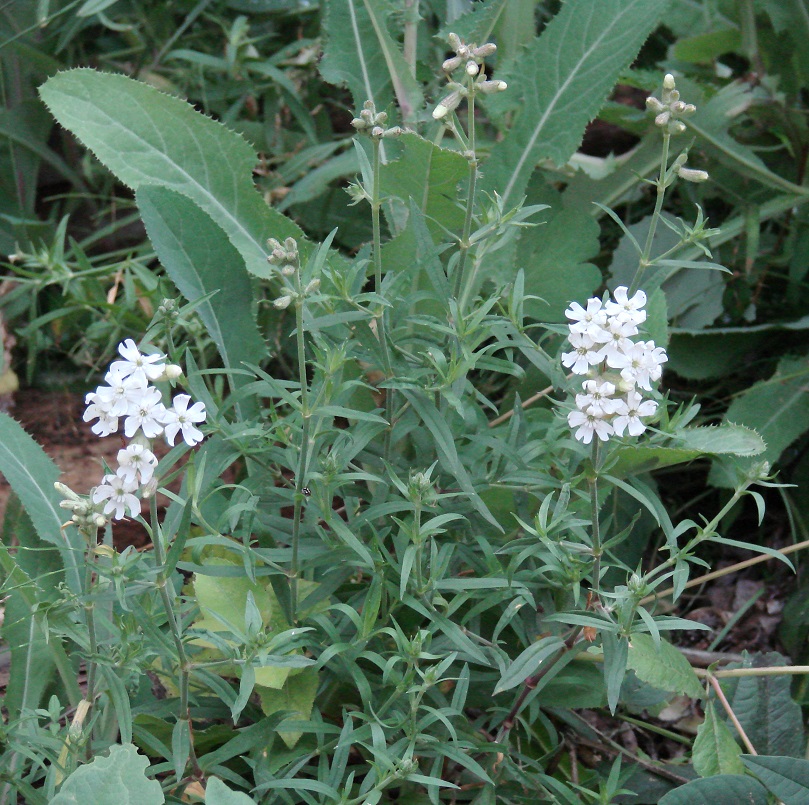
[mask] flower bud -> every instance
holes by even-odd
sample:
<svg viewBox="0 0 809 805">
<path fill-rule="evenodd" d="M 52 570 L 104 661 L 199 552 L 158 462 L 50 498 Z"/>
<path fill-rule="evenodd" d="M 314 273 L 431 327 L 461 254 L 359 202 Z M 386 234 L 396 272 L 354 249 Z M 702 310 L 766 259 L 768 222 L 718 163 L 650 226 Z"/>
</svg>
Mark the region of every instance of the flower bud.
<svg viewBox="0 0 809 805">
<path fill-rule="evenodd" d="M 376 115 L 375 122 L 379 125 L 384 125 L 387 121 L 388 117 L 387 113 L 383 111 Z"/>
<path fill-rule="evenodd" d="M 460 66 L 462 59 L 457 55 L 444 61 L 442 65 L 442 70 L 445 72 L 450 73 L 457 69 Z"/>
<path fill-rule="evenodd" d="M 675 80 L 672 74 L 666 74 L 663 81 L 663 85 L 664 89 L 670 90 L 674 90 L 675 86 Z"/>
<path fill-rule="evenodd" d="M 673 121 L 669 126 L 670 133 L 675 134 L 680 134 L 686 132 L 686 126 L 680 121 Z"/>
<path fill-rule="evenodd" d="M 158 484 L 157 478 L 153 476 L 147 483 L 142 486 L 141 490 L 143 499 L 148 499 L 152 497 L 157 490 Z"/>
<path fill-rule="evenodd" d="M 491 94 L 496 92 L 505 91 L 508 87 L 507 82 L 500 80 L 491 80 L 489 81 L 484 81 L 478 84 L 478 89 L 484 94 Z"/>
<path fill-rule="evenodd" d="M 682 116 L 690 116 L 696 112 L 696 107 L 694 104 L 686 103 L 681 113 Z"/>
<path fill-rule="evenodd" d="M 456 51 L 460 49 L 462 45 L 461 41 L 457 34 L 453 33 L 448 33 L 448 40 L 451 48 Z"/>
<path fill-rule="evenodd" d="M 296 270 L 295 266 L 287 264 L 282 267 L 280 273 L 284 276 L 292 276 L 295 274 Z"/>
<path fill-rule="evenodd" d="M 472 50 L 473 54 L 479 58 L 484 58 L 488 56 L 492 55 L 496 52 L 497 48 L 496 44 L 492 43 L 486 43 Z"/>
<path fill-rule="evenodd" d="M 648 109 L 656 114 L 658 114 L 664 110 L 664 106 L 659 99 L 651 95 L 646 98 L 646 105 Z"/>
<path fill-rule="evenodd" d="M 293 301 L 293 297 L 290 295 L 284 295 L 274 300 L 273 304 L 276 309 L 282 310 L 288 308 L 292 301 Z"/>
<path fill-rule="evenodd" d="M 683 167 L 679 167 L 676 172 L 680 178 L 693 183 L 701 183 L 707 181 L 709 177 L 708 173 L 702 170 L 691 169 Z"/>
<path fill-rule="evenodd" d="M 107 523 L 107 519 L 104 515 L 100 513 L 96 513 L 93 519 L 93 523 L 96 527 L 100 529 L 105 527 Z"/>
<path fill-rule="evenodd" d="M 442 99 L 433 111 L 432 115 L 434 119 L 438 120 L 443 118 L 450 112 L 457 108 L 461 100 L 461 96 L 460 92 L 456 90 L 446 97 Z"/>
<path fill-rule="evenodd" d="M 351 121 L 351 126 L 355 128 L 358 131 L 364 131 L 368 126 L 367 122 L 360 118 L 353 118 Z"/>
<path fill-rule="evenodd" d="M 305 288 L 305 292 L 307 294 L 316 292 L 320 286 L 320 280 L 321 279 L 317 278 L 310 281 Z"/>
<path fill-rule="evenodd" d="M 179 365 L 171 364 L 167 364 L 164 368 L 164 375 L 166 379 L 170 380 L 174 380 L 178 378 L 182 375 L 183 371 Z"/>
<path fill-rule="evenodd" d="M 656 116 L 654 121 L 656 126 L 662 127 L 666 125 L 669 121 L 671 117 L 671 113 L 669 110 L 665 110 Z"/>
<path fill-rule="evenodd" d="M 390 137 L 395 137 L 400 135 L 404 133 L 404 130 L 400 127 L 396 126 L 385 130 L 383 136 L 387 138 Z"/>
<path fill-rule="evenodd" d="M 380 126 L 375 126 L 371 132 L 371 136 L 376 138 L 380 138 L 384 136 L 384 129 Z"/>
<path fill-rule="evenodd" d="M 472 76 L 476 76 L 479 72 L 479 68 L 478 64 L 474 61 L 471 60 L 467 62 L 465 70 L 468 75 Z"/>
</svg>

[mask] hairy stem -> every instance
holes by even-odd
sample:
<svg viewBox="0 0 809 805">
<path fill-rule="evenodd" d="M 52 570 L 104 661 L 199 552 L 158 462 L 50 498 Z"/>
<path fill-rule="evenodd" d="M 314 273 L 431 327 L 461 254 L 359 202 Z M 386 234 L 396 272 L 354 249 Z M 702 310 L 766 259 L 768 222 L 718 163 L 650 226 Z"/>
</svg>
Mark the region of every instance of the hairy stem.
<svg viewBox="0 0 809 805">
<path fill-rule="evenodd" d="M 85 598 L 84 607 L 89 645 L 89 653 L 86 669 L 86 694 L 85 699 L 88 703 L 87 722 L 91 719 L 96 693 L 95 687 L 96 683 L 98 650 L 94 611 L 94 605 L 92 599 L 95 564 L 95 550 L 97 543 L 97 531 L 89 528 L 84 534 L 87 540 L 87 552 L 85 562 L 85 571 L 84 590 Z M 86 758 L 88 762 L 92 759 L 92 729 L 87 737 L 86 750 Z"/>
<path fill-rule="evenodd" d="M 467 101 L 468 122 L 467 126 L 468 138 L 468 145 L 467 154 L 469 165 L 468 192 L 463 230 L 459 246 L 459 257 L 455 272 L 454 295 L 459 301 L 459 309 L 462 314 L 471 294 L 474 283 L 470 281 L 465 282 L 465 267 L 470 246 L 469 240 L 471 232 L 475 199 L 478 163 L 476 153 L 475 110 L 473 82 L 468 80 L 470 90 Z"/>
<path fill-rule="evenodd" d="M 600 592 L 600 572 L 602 551 L 599 515 L 598 490 L 598 476 L 600 468 L 600 442 L 597 436 L 593 438 L 591 458 L 592 464 L 592 475 L 588 480 L 591 508 L 592 536 L 592 554 L 594 559 L 592 573 L 592 591 L 594 598 L 594 603 L 598 603 Z"/>
</svg>

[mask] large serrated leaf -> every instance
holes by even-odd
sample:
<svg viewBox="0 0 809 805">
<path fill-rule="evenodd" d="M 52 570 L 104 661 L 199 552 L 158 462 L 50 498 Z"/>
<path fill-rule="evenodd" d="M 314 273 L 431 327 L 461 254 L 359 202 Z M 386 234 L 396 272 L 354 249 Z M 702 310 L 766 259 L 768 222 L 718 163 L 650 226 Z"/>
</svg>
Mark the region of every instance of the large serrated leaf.
<svg viewBox="0 0 809 805">
<path fill-rule="evenodd" d="M 324 78 L 331 83 L 347 86 L 352 95 L 357 112 L 366 101 L 371 100 L 380 112 L 395 99 L 406 121 L 424 105 L 421 90 L 388 30 L 387 24 L 393 13 L 393 5 L 387 0 L 326 0 L 323 26 L 326 42 L 319 68 Z"/>
<path fill-rule="evenodd" d="M 196 111 L 185 101 L 165 94 L 145 84 L 122 75 L 106 74 L 84 67 L 56 74 L 40 87 L 40 95 L 56 119 L 82 141 L 123 183 L 136 190 L 143 184 L 156 184 L 168 187 L 190 198 L 220 225 L 240 254 L 248 270 L 257 276 L 270 277 L 265 245 L 268 238 L 302 237 L 301 231 L 293 222 L 266 205 L 252 182 L 252 170 L 257 160 L 254 151 L 241 136 Z"/>
<path fill-rule="evenodd" d="M 622 71 L 630 64 L 666 6 L 668 0 L 603 0 L 595 4 L 591 0 L 568 0 L 535 43 L 527 48 L 510 80 L 509 91 L 522 99 L 521 113 L 510 131 L 494 148 L 483 169 L 483 187 L 490 192 L 496 190 L 503 196 L 507 206 L 512 206 L 520 200 L 536 164 L 543 159 L 550 159 L 559 165 L 565 163 L 579 146 L 586 126 L 594 118 Z"/>
<path fill-rule="evenodd" d="M 695 769 L 701 777 L 708 777 L 720 774 L 744 774 L 744 767 L 740 759 L 741 751 L 725 723 L 717 718 L 713 703 L 709 702 L 706 706 L 704 720 L 698 729 L 692 752 L 692 761 Z"/>
<path fill-rule="evenodd" d="M 17 422 L 4 413 L 0 413 L 0 471 L 24 506 L 40 539 L 59 547 L 64 566 L 68 585 L 74 593 L 81 593 L 82 587 L 78 557 L 82 554 L 83 546 L 74 528 L 62 530 L 61 525 L 66 518 L 64 510 L 59 507 L 60 496 L 53 487 L 61 474 L 59 469 Z"/>
<path fill-rule="evenodd" d="M 631 635 L 627 668 L 633 669 L 638 678 L 659 689 L 680 694 L 685 694 L 694 698 L 702 698 L 704 692 L 698 677 L 685 658 L 676 648 L 662 638 L 658 645 L 650 635 L 640 633 Z"/>
<path fill-rule="evenodd" d="M 668 793 L 659 801 L 659 805 L 768 805 L 769 799 L 767 791 L 762 784 L 750 776 L 724 774 L 693 781 Z"/>
<path fill-rule="evenodd" d="M 730 454 L 738 456 L 752 456 L 761 454 L 766 450 L 767 446 L 761 436 L 756 431 L 741 425 L 731 424 L 727 425 L 686 428 L 678 433 L 678 439 L 685 448 L 697 451 L 701 454 Z"/>
<path fill-rule="evenodd" d="M 51 805 L 129 805 L 161 805 L 165 802 L 160 783 L 146 777 L 145 771 L 149 764 L 148 758 L 138 753 L 137 748 L 131 744 L 111 746 L 107 756 L 98 755 L 91 763 L 81 766 L 66 778 L 58 794 L 50 801 Z"/>
<path fill-rule="evenodd" d="M 746 733 L 758 752 L 762 754 L 801 757 L 805 749 L 804 730 L 800 707 L 793 699 L 791 693 L 791 677 L 782 675 L 769 675 L 722 679 L 722 688 L 733 710 Z M 778 666 L 788 664 L 786 658 L 776 652 L 746 656 L 743 663 L 727 665 L 728 669 Z"/>
<path fill-rule="evenodd" d="M 809 800 L 809 760 L 801 758 L 757 755 L 744 755 L 741 759 L 750 772 L 760 779 L 769 790 L 785 805 L 805 805 Z"/>
<path fill-rule="evenodd" d="M 225 231 L 191 199 L 169 188 L 155 185 L 142 185 L 137 192 L 136 197 L 147 232 L 162 264 L 181 293 L 191 302 L 214 292 L 213 296 L 196 309 L 217 346 L 225 367 L 231 369 L 243 369 L 242 363 L 259 364 L 267 351 L 253 315 L 250 304 L 252 293 L 248 275 L 240 269 L 239 253 L 229 240 Z M 232 382 L 234 389 L 246 381 L 244 376 L 233 375 Z"/>
</svg>

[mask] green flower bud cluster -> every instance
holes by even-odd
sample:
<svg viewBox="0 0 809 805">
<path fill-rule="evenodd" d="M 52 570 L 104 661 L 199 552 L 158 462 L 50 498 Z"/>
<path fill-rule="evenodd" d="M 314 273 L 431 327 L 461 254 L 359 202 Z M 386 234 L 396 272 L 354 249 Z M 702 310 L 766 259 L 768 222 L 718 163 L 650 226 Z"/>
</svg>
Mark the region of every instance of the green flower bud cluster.
<svg viewBox="0 0 809 805">
<path fill-rule="evenodd" d="M 438 104 L 431 115 L 437 120 L 442 119 L 457 108 L 462 100 L 479 92 L 486 95 L 507 90 L 507 82 L 500 80 L 490 80 L 486 77 L 484 59 L 496 52 L 496 44 L 486 43 L 480 46 L 464 44 L 456 34 L 450 32 L 448 40 L 456 55 L 444 61 L 442 68 L 448 77 L 462 66 L 465 74 L 465 84 L 449 80 L 447 86 L 450 91 Z"/>
<path fill-rule="evenodd" d="M 59 506 L 72 512 L 71 520 L 64 525 L 74 524 L 83 533 L 91 537 L 96 534 L 97 530 L 106 526 L 107 518 L 101 511 L 101 507 L 91 502 L 89 496 L 80 496 L 63 483 L 55 481 L 54 488 L 65 498 L 59 502 Z"/>
<path fill-rule="evenodd" d="M 685 132 L 686 126 L 681 119 L 691 116 L 696 110 L 696 106 L 680 101 L 680 94 L 676 89 L 674 76 L 667 74 L 664 78 L 661 99 L 651 96 L 646 98 L 646 107 L 655 114 L 655 125 L 661 128 L 668 134 L 679 134 Z"/>
<path fill-rule="evenodd" d="M 374 102 L 368 99 L 365 103 L 359 117 L 352 119 L 351 124 L 358 133 L 364 133 L 368 134 L 372 137 L 378 139 L 397 136 L 403 133 L 403 129 L 397 126 L 388 128 L 385 125 L 388 119 L 387 113 L 383 111 L 377 113 Z"/>
</svg>

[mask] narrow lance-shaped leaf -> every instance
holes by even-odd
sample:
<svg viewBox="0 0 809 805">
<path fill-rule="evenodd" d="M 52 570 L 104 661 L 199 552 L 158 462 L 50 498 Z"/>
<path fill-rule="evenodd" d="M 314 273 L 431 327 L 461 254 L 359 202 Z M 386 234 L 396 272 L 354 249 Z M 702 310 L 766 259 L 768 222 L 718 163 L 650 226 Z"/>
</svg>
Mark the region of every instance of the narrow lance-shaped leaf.
<svg viewBox="0 0 809 805">
<path fill-rule="evenodd" d="M 266 238 L 303 237 L 300 228 L 266 204 L 252 183 L 252 170 L 257 160 L 254 151 L 242 137 L 219 123 L 197 112 L 186 102 L 122 75 L 104 74 L 84 67 L 53 75 L 40 89 L 40 95 L 56 119 L 76 136 L 124 183 L 135 190 L 146 183 L 166 186 L 189 197 L 220 225 L 240 254 L 249 272 L 262 277 L 271 276 L 266 256 Z"/>
<path fill-rule="evenodd" d="M 512 206 L 520 200 L 536 164 L 543 159 L 551 159 L 557 164 L 564 164 L 579 146 L 587 123 L 596 115 L 620 74 L 633 60 L 667 4 L 666 0 L 569 0 L 538 39 L 517 59 L 513 74 L 509 76 L 509 91 L 519 94 L 522 100 L 521 112 L 512 129 L 494 148 L 483 168 L 483 186 L 485 190 L 499 192 L 507 205 Z"/>
</svg>

